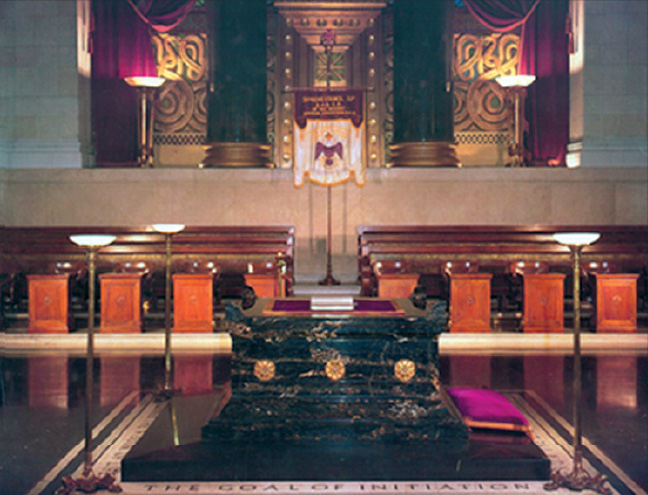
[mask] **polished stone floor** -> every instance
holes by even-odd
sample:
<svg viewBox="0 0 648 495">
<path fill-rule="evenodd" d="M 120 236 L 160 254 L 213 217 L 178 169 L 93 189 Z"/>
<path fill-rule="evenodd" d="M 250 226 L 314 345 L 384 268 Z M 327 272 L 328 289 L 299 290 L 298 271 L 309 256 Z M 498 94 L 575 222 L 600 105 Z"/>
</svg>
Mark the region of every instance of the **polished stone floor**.
<svg viewBox="0 0 648 495">
<path fill-rule="evenodd" d="M 60 477 L 71 472 L 71 466 L 82 462 L 83 452 L 79 448 L 84 437 L 86 360 L 83 354 L 58 351 L 23 353 L 12 351 L 0 356 L 0 494 L 19 495 L 29 493 L 52 493 L 61 484 Z M 648 490 L 648 360 L 646 352 L 609 351 L 590 353 L 583 357 L 583 433 L 587 447 L 586 453 L 595 463 L 603 457 L 621 469 L 610 474 L 613 487 L 620 493 L 642 493 Z M 441 355 L 439 365 L 442 381 L 449 386 L 486 387 L 502 391 L 526 391 L 558 426 L 568 429 L 572 414 L 573 361 L 569 354 L 526 351 L 502 355 L 454 351 Z M 94 362 L 93 423 L 109 429 L 109 425 L 120 421 L 136 406 L 137 400 L 126 405 L 121 400 L 133 392 L 138 396 L 160 389 L 164 382 L 164 357 L 158 352 L 100 352 Z M 228 356 L 199 353 L 174 354 L 174 388 L 182 391 L 184 396 L 197 398 L 194 406 L 178 414 L 190 417 L 194 426 L 201 421 L 194 418 L 209 415 L 226 389 L 229 378 L 230 360 Z M 42 480 L 49 472 L 52 477 Z"/>
</svg>

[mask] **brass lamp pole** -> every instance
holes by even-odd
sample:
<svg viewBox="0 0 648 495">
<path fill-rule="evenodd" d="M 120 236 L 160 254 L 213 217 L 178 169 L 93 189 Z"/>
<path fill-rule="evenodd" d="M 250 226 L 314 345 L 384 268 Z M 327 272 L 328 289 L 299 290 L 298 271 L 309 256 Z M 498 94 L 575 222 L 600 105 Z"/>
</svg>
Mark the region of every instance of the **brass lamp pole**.
<svg viewBox="0 0 648 495">
<path fill-rule="evenodd" d="M 326 185 L 327 189 L 327 261 L 326 274 L 325 278 L 318 283 L 325 286 L 338 285 L 341 283 L 333 277 L 332 262 L 332 208 L 331 204 L 332 200 L 332 185 Z M 332 30 L 328 29 L 321 35 L 321 43 L 324 47 L 326 59 L 326 86 L 327 92 L 330 88 L 331 64 L 331 56 L 333 48 L 336 42 L 336 38 L 335 34 Z"/>
<path fill-rule="evenodd" d="M 185 224 L 152 224 L 154 230 L 165 235 L 166 247 L 165 270 L 165 380 L 164 387 L 165 391 L 170 391 L 171 387 L 170 383 L 172 366 L 171 361 L 171 253 L 172 235 L 184 230 Z"/>
<path fill-rule="evenodd" d="M 129 77 L 125 78 L 126 82 L 137 89 L 138 103 L 138 166 L 145 168 L 153 166 L 153 150 L 152 141 L 154 114 L 154 100 L 155 92 L 166 80 L 160 77 L 142 77 Z"/>
<path fill-rule="evenodd" d="M 521 167 L 526 165 L 524 155 L 524 124 L 525 120 L 524 113 L 524 100 L 526 96 L 527 87 L 535 81 L 536 76 L 530 75 L 509 75 L 505 76 L 499 76 L 495 79 L 506 91 L 509 99 L 513 105 L 512 114 L 513 126 L 512 139 L 509 139 L 509 155 L 511 158 L 510 166 L 517 167 Z"/>
<path fill-rule="evenodd" d="M 66 487 L 82 487 L 90 484 L 98 488 L 109 488 L 114 486 L 115 480 L 109 473 L 99 479 L 92 471 L 92 418 L 93 384 L 94 338 L 95 302 L 95 264 L 98 250 L 114 242 L 116 235 L 81 234 L 70 236 L 71 242 L 87 250 L 88 262 L 88 320 L 86 362 L 86 396 L 85 425 L 84 468 L 82 477 L 77 480 L 67 477 L 63 477 L 63 482 Z"/>
<path fill-rule="evenodd" d="M 601 474 L 593 477 L 583 469 L 582 437 L 581 424 L 582 416 L 581 412 L 582 378 L 580 326 L 581 313 L 580 294 L 580 258 L 584 247 L 592 244 L 599 239 L 600 233 L 573 233 L 556 233 L 552 236 L 556 242 L 569 247 L 571 254 L 573 273 L 573 292 L 574 318 L 573 329 L 574 337 L 573 346 L 574 368 L 573 391 L 573 471 L 569 474 L 565 475 L 558 471 L 551 474 L 551 481 L 545 485 L 545 489 L 552 490 L 565 487 L 571 490 L 580 491 L 588 489 L 604 494 L 612 493 L 607 487 L 603 486 L 605 479 Z"/>
</svg>

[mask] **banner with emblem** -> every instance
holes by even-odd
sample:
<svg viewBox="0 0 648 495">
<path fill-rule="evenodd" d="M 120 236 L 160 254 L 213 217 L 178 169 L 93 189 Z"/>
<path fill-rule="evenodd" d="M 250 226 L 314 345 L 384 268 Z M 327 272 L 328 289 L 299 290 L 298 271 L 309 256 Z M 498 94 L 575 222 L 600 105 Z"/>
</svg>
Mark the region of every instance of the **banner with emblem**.
<svg viewBox="0 0 648 495">
<path fill-rule="evenodd" d="M 295 90 L 294 109 L 294 187 L 302 187 L 306 176 L 313 182 L 321 185 L 332 186 L 348 181 L 353 176 L 358 185 L 365 185 L 365 174 L 363 104 L 364 92 L 360 89 L 313 89 Z"/>
</svg>

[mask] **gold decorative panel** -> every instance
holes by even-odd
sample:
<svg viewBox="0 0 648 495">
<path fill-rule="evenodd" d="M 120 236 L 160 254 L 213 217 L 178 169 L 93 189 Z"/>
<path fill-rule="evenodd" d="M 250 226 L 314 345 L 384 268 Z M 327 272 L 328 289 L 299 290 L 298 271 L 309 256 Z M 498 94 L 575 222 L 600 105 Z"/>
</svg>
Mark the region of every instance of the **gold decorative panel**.
<svg viewBox="0 0 648 495">
<path fill-rule="evenodd" d="M 154 130 L 158 133 L 166 134 L 177 133 L 206 133 L 207 113 L 206 103 L 207 89 L 207 75 L 206 34 L 172 34 L 166 33 L 153 36 L 159 74 L 167 80 L 160 91 Z"/>
<path fill-rule="evenodd" d="M 490 33 L 481 35 L 467 34 L 455 34 L 454 81 L 454 96 L 455 102 L 454 117 L 455 131 L 497 131 L 507 129 L 508 123 L 508 113 L 504 91 L 494 79 L 500 75 L 517 74 L 519 36 L 515 34 Z"/>
</svg>

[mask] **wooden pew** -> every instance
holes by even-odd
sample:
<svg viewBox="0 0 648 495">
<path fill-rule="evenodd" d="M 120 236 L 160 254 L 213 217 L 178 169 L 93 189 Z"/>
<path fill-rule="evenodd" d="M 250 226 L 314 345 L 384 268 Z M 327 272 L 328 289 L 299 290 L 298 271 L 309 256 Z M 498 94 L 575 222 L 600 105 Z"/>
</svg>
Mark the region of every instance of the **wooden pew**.
<svg viewBox="0 0 648 495">
<path fill-rule="evenodd" d="M 594 244 L 585 248 L 583 254 L 583 263 L 607 261 L 615 264 L 620 273 L 633 273 L 638 275 L 637 290 L 637 304 L 639 309 L 648 310 L 648 226 L 633 225 L 629 226 L 451 226 L 407 225 L 389 226 L 358 226 L 358 267 L 362 295 L 369 296 L 376 295 L 376 279 L 373 267 L 378 262 L 392 262 L 396 260 L 407 263 L 409 270 L 420 274 L 420 284 L 424 286 L 429 297 L 443 298 L 447 296 L 442 277 L 443 265 L 449 261 L 472 260 L 479 264 L 480 271 L 492 274 L 491 293 L 500 311 L 516 304 L 516 296 L 511 278 L 510 264 L 520 262 L 539 262 L 547 265 L 549 272 L 565 274 L 564 290 L 566 299 L 571 299 L 573 286 L 571 262 L 568 248 L 554 241 L 553 232 L 592 231 L 601 232 L 601 238 Z"/>
<path fill-rule="evenodd" d="M 3 288 L 3 299 L 12 299 L 4 304 L 26 308 L 27 294 L 26 275 L 51 273 L 51 266 L 58 262 L 85 263 L 86 252 L 68 240 L 71 234 L 90 233 L 113 234 L 117 236 L 115 242 L 101 250 L 97 260 L 97 273 L 116 272 L 117 267 L 128 261 L 146 263 L 151 267 L 153 292 L 158 297 L 164 294 L 165 266 L 165 238 L 150 227 L 14 227 L 0 226 L 0 250 L 4 283 Z M 172 237 L 172 272 L 182 271 L 188 262 L 212 261 L 218 263 L 222 271 L 220 278 L 222 296 L 238 297 L 245 284 L 244 279 L 248 263 L 274 261 L 280 253 L 286 265 L 286 294 L 292 295 L 294 280 L 294 226 L 190 226 Z"/>
</svg>

